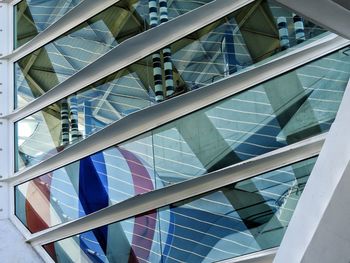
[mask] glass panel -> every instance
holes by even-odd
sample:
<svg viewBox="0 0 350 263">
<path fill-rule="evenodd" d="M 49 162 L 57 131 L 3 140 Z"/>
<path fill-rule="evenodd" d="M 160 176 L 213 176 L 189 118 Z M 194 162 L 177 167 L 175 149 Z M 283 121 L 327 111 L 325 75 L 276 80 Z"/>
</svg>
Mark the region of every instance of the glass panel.
<svg viewBox="0 0 350 263">
<path fill-rule="evenodd" d="M 297 69 L 186 116 L 126 142 L 112 147 L 51 172 L 16 187 L 16 214 L 32 233 L 85 215 L 140 194 L 169 185 L 185 181 L 274 150 L 306 138 L 328 131 L 335 117 L 350 75 L 350 57 L 345 54 L 346 48 Z M 28 221 L 32 216 L 36 220 Z M 34 221 L 34 226 L 28 223 Z"/>
<path fill-rule="evenodd" d="M 279 246 L 304 187 L 315 163 L 316 157 L 246 180 L 224 187 L 212 192 L 176 203 L 138 216 L 105 226 L 56 242 L 43 246 L 55 262 L 110 262 L 163 262 L 214 262 L 235 257 L 270 248 Z"/>
<path fill-rule="evenodd" d="M 104 11 L 97 15 L 50 43 L 21 59 L 15 63 L 15 89 L 16 93 L 15 100 L 15 107 L 21 107 L 49 90 L 56 85 L 62 82 L 84 67 L 104 54 L 123 41 L 144 31 L 155 25 L 149 25 L 149 9 L 148 0 L 121 0 Z M 185 13 L 212 1 L 212 0 L 189 1 L 175 0 L 170 2 L 167 14 L 163 9 L 162 16 L 163 22 Z M 157 14 L 155 16 L 157 22 Z"/>
<path fill-rule="evenodd" d="M 161 76 L 157 73 L 162 71 L 157 61 L 154 69 L 153 64 L 158 53 L 151 55 L 103 79 L 63 100 L 51 105 L 15 124 L 20 127 L 16 135 L 19 152 L 15 153 L 19 155 L 16 171 L 46 159 L 72 143 L 87 137 L 109 124 L 122 118 L 131 113 L 152 105 L 163 99 L 168 93 L 168 98 L 205 86 L 228 75 L 251 65 L 263 63 L 269 58 L 275 58 L 283 53 L 278 38 L 276 18 L 271 15 L 293 15 L 288 11 L 271 4 L 262 1 L 259 8 L 253 3 L 176 42 L 170 46 L 172 53 L 172 69 L 164 71 L 167 75 L 163 81 Z M 274 38 L 266 37 L 262 32 L 258 31 L 251 33 L 247 28 L 261 27 L 261 24 L 256 24 L 261 18 L 261 12 L 269 14 L 270 20 L 263 20 L 265 27 L 274 25 L 275 31 L 270 28 L 264 30 L 275 32 Z M 324 31 L 309 23 L 305 23 L 305 31 L 307 36 L 314 36 Z M 244 24 L 239 21 L 244 13 L 250 13 Z M 234 41 L 235 45 L 228 45 L 228 36 L 235 36 L 229 40 Z M 228 61 L 234 57 L 237 63 L 233 66 Z M 164 56 L 164 68 L 170 67 L 166 60 Z M 227 34 L 227 30 L 235 30 L 235 34 Z M 290 43 L 295 42 L 295 37 L 292 33 Z M 261 45 L 254 45 L 258 39 L 262 40 Z M 271 109 L 277 111 L 278 104 Z M 160 52 L 166 53 L 167 47 Z M 25 130 L 26 134 L 21 133 L 20 130 Z M 306 82 L 305 86 L 312 85 Z M 29 127 L 25 129 L 20 126 Z M 37 140 L 43 142 L 38 144 Z"/>
<path fill-rule="evenodd" d="M 14 37 L 15 37 L 14 46 L 15 49 L 30 41 L 32 39 L 37 35 L 63 16 L 83 0 L 24 0 L 14 6 L 14 20 L 15 18 L 14 28 L 15 32 Z"/>
</svg>

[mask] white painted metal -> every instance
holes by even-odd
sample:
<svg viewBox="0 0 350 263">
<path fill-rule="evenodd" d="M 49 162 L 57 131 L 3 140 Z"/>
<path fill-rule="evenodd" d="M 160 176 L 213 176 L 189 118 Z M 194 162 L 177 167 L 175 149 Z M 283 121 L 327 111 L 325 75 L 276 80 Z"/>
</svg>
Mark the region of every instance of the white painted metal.
<svg viewBox="0 0 350 263">
<path fill-rule="evenodd" d="M 29 42 L 15 50 L 10 54 L 2 58 L 7 59 L 13 62 L 25 56 L 58 37 L 75 27 L 119 1 L 120 0 L 106 0 L 102 1 L 90 0 L 84 0 L 60 19 L 51 25 L 45 30 Z M 221 5 L 221 14 L 227 14 L 233 11 L 235 6 L 243 6 L 254 0 L 238 0 L 233 2 L 230 0 L 221 0 L 219 1 L 215 1 L 206 5 L 207 8 L 212 8 L 214 13 L 212 14 L 208 14 L 208 21 L 215 21 L 210 18 L 216 14 L 215 9 Z M 187 31 L 192 28 L 192 23 L 183 26 L 183 29 Z M 196 18 L 200 12 L 192 13 Z M 183 21 L 184 14 L 178 21 Z M 191 16 L 189 12 L 187 15 Z M 179 30 L 181 27 L 177 27 Z M 175 19 L 171 21 L 177 20 Z"/>
<path fill-rule="evenodd" d="M 312 157 L 318 154 L 323 144 L 325 135 L 321 135 L 303 141 L 240 163 L 208 174 L 204 176 L 173 185 L 141 195 L 136 196 L 120 203 L 106 208 L 77 220 L 62 224 L 40 232 L 33 234 L 28 240 L 33 246 L 46 244 L 58 240 L 78 234 L 92 229 L 118 221 L 179 201 L 225 186 L 232 183 L 256 176 L 262 173 L 276 169 L 286 165 Z"/>
<path fill-rule="evenodd" d="M 262 250 L 262 251 L 238 257 L 231 259 L 226 260 L 218 262 L 219 263 L 266 263 L 272 263 L 275 256 L 278 249 L 279 248 L 272 248 L 270 249 Z"/>
<path fill-rule="evenodd" d="M 136 136 L 142 134 L 166 123 L 232 95 L 292 69 L 328 53 L 338 49 L 349 43 L 348 41 L 336 36 L 333 40 L 322 43 L 314 47 L 308 48 L 296 53 L 265 64 L 256 68 L 214 83 L 211 85 L 156 105 L 131 114 L 120 120 L 108 126 L 102 130 L 92 135 L 83 141 L 74 145 L 55 155 L 49 159 L 34 166 L 23 170 L 17 173 L 14 177 L 6 179 L 6 181 L 18 184 L 59 168 L 69 163 L 73 162 L 114 145 L 119 144 Z"/>
<path fill-rule="evenodd" d="M 350 29 L 349 25 L 350 17 L 350 11 L 344 7 L 330 0 L 275 0 L 283 5 L 287 6 L 289 8 L 294 10 L 305 18 L 316 23 L 316 24 L 321 26 L 346 38 L 350 39 Z"/>
<path fill-rule="evenodd" d="M 33 113 L 79 90 L 92 84 L 97 81 L 145 57 L 162 48 L 220 18 L 238 9 L 253 0 L 240 0 L 232 2 L 231 0 L 222 0 L 220 1 L 215 1 L 182 16 L 181 19 L 175 19 L 142 33 L 123 42 L 112 50 L 71 77 L 43 95 L 30 103 L 26 107 L 17 110 L 6 118 L 12 118 L 13 121 Z"/>
<path fill-rule="evenodd" d="M 0 222 L 0 231 L 1 233 L 0 238 L 0 242 L 1 262 L 4 263 L 25 262 L 26 263 L 39 263 L 43 262 L 39 256 L 32 248 L 29 244 L 26 244 L 24 239 L 22 235 L 18 231 L 14 225 L 7 219 L 2 219 Z"/>
<path fill-rule="evenodd" d="M 349 120 L 350 104 L 350 81 L 345 93 L 336 118 L 333 125 L 328 134 L 323 148 L 312 172 L 294 213 L 274 262 L 279 263 L 297 263 L 301 262 L 310 263 L 318 262 L 327 263 L 348 263 L 350 260 L 350 230 L 349 226 L 350 218 L 350 212 L 349 208 L 350 198 L 349 190 L 350 182 L 350 143 L 349 136 L 350 124 Z"/>
<path fill-rule="evenodd" d="M 80 3 L 74 8 L 60 19 L 55 22 L 29 42 L 15 50 L 10 54 L 2 58 L 8 60 L 15 61 L 34 51 L 44 45 L 50 42 L 56 38 L 82 23 L 97 14 L 120 0 L 107 0 L 101 1 L 89 0 L 85 0 Z M 11 3 L 12 7 L 20 1 L 12 1 Z"/>
<path fill-rule="evenodd" d="M 8 139 L 8 129 L 9 125 L 7 120 L 4 119 L 0 121 L 0 178 L 3 179 L 9 177 L 9 168 L 8 163 L 10 157 L 7 152 L 10 146 Z M 7 106 L 8 96 L 7 88 L 9 83 L 8 82 L 8 63 L 4 60 L 0 60 L 0 116 L 6 115 L 9 111 Z M 9 27 L 8 29 L 9 21 L 9 4 L 0 3 L 0 39 L 7 39 L 9 35 Z M 8 190 L 8 183 L 0 183 L 0 220 L 8 218 L 9 213 Z M 9 47 L 9 43 L 6 41 L 0 41 L 0 53 L 4 54 L 8 53 Z"/>
</svg>

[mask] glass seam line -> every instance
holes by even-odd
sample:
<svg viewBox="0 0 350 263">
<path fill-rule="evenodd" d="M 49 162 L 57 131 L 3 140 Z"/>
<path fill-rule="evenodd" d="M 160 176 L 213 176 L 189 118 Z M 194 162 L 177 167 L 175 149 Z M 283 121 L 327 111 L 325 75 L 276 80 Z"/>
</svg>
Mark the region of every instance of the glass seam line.
<svg viewBox="0 0 350 263">
<path fill-rule="evenodd" d="M 131 114 L 97 132 L 86 139 L 71 146 L 61 152 L 38 164 L 17 173 L 13 176 L 0 181 L 21 183 L 27 181 L 68 164 L 81 159 L 87 156 L 121 143 L 152 130 L 165 124 L 237 93 L 299 66 L 335 50 L 339 49 L 339 46 L 344 46 L 350 42 L 337 36 L 331 43 L 327 42 L 316 47 L 299 52 L 289 56 L 261 66 L 246 72 L 216 82 L 211 85 L 175 98 Z"/>
<path fill-rule="evenodd" d="M 60 19 L 30 41 L 12 52 L 12 53 L 0 58 L 1 59 L 9 59 L 14 62 L 40 48 L 74 28 L 108 8 L 121 0 L 107 0 L 103 1 L 85 0 L 78 5 Z M 219 10 L 221 7 L 221 13 L 227 14 L 248 4 L 255 0 L 240 0 L 234 3 L 229 0 L 221 0 L 219 1 L 214 1 L 198 8 L 199 9 L 209 6 L 209 8 Z M 176 18 L 168 22 L 177 20 L 181 21 L 187 15 L 191 16 L 195 10 L 196 16 L 201 13 L 195 9 L 181 16 L 181 19 Z M 209 13 L 208 20 L 210 20 L 210 13 Z M 185 26 L 182 27 L 186 30 Z"/>
<path fill-rule="evenodd" d="M 114 205 L 108 207 L 89 215 L 73 221 L 69 222 L 32 234 L 26 241 L 34 246 L 50 243 L 59 240 L 102 226 L 115 222 L 180 201 L 211 191 L 242 180 L 251 178 L 260 174 L 280 168 L 289 164 L 293 163 L 316 156 L 320 151 L 325 140 L 326 134 L 322 134 L 257 157 L 228 167 L 208 174 L 204 176 L 193 179 L 140 195 L 136 196 Z"/>
<path fill-rule="evenodd" d="M 90 85 L 99 80 L 107 76 L 134 63 L 160 49 L 175 42 L 180 39 L 198 30 L 215 21 L 240 8 L 246 0 L 241 0 L 237 2 L 229 8 L 224 8 L 228 0 L 222 0 L 221 4 L 214 5 L 215 2 L 210 3 L 182 16 L 180 20 L 174 19 L 162 25 L 142 33 L 123 42 L 119 45 L 63 82 L 59 84 L 41 96 L 37 98 L 22 108 L 16 110 L 1 118 L 14 118 L 11 116 L 25 115 L 23 112 L 32 113 Z M 191 24 L 191 27 L 186 26 Z"/>
</svg>

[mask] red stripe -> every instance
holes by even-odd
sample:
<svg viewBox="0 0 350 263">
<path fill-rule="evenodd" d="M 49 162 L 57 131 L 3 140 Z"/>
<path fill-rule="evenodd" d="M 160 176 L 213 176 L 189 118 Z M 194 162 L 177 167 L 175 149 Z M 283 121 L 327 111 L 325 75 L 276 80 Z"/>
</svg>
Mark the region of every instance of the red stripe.
<svg viewBox="0 0 350 263">
<path fill-rule="evenodd" d="M 25 205 L 26 218 L 27 226 L 31 233 L 33 233 L 44 230 L 51 226 L 50 215 L 50 198 L 51 174 L 47 174 L 35 179 L 28 183 L 27 195 Z M 52 258 L 56 261 L 56 255 L 53 243 L 45 246 L 45 248 Z M 37 206 L 36 205 L 40 207 L 40 211 L 35 210 L 33 206 Z"/>
<path fill-rule="evenodd" d="M 135 220 L 132 241 L 132 250 L 130 256 L 129 263 L 133 262 L 138 262 L 137 259 L 133 258 L 132 255 L 136 255 L 136 257 L 146 261 L 148 260 L 152 246 L 155 230 L 157 217 L 156 210 L 152 210 L 142 215 L 137 216 Z M 124 157 L 130 169 L 134 186 L 135 193 L 136 195 L 145 193 L 154 190 L 152 179 L 147 170 L 137 156 L 130 152 L 126 150 L 118 148 Z"/>
</svg>

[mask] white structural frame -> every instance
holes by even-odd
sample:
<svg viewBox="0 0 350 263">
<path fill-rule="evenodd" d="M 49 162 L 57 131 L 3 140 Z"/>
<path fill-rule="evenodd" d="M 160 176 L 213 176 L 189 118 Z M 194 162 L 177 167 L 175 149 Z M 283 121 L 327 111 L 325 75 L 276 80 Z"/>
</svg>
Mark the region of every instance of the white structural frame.
<svg viewBox="0 0 350 263">
<path fill-rule="evenodd" d="M 237 10 L 253 1 L 254 0 L 237 0 L 233 4 L 231 0 L 222 0 L 212 2 L 158 26 L 141 33 L 124 41 L 107 53 L 55 87 L 26 105 L 22 108 L 12 111 L 9 116 L 3 116 L 6 118 L 13 118 L 13 120 L 18 120 L 47 106 L 83 88 L 88 86 L 101 79 L 140 60 L 149 55 L 204 27 Z M 17 61 L 11 58 L 8 62 L 13 64 Z M 47 35 L 45 30 L 39 35 L 43 34 Z"/>
<path fill-rule="evenodd" d="M 350 219 L 350 213 L 348 206 L 350 199 L 349 193 L 350 177 L 350 149 L 349 132 L 350 126 L 349 122 L 350 102 L 350 80 L 336 118 L 333 125 L 328 133 L 327 138 L 317 161 L 302 195 L 298 203 L 283 240 L 275 260 L 276 263 L 283 262 L 297 263 L 302 262 L 337 262 L 341 263 L 349 262 L 350 258 L 349 248 L 350 244 L 350 229 L 347 227 Z M 302 239 L 300 236 L 302 230 Z"/>
<path fill-rule="evenodd" d="M 0 110 L 3 114 L 0 119 L 0 132 L 6 134 L 0 142 L 0 147 L 8 148 L 9 155 L 4 156 L 4 151 L 0 151 L 0 165 L 5 165 L 7 173 L 0 181 L 0 197 L 4 196 L 2 191 L 6 188 L 6 192 L 9 196 L 7 204 L 10 210 L 6 215 L 15 224 L 46 262 L 53 262 L 41 245 L 47 242 L 70 236 L 79 230 L 88 230 L 106 223 L 111 223 L 149 208 L 157 207 L 200 194 L 237 181 L 317 155 L 321 148 L 326 136 L 325 134 L 311 138 L 255 158 L 183 183 L 180 186 L 188 186 L 192 193 L 175 194 L 172 199 L 167 197 L 169 191 L 180 192 L 179 185 L 170 186 L 165 196 L 163 189 L 143 195 L 142 198 L 150 198 L 148 203 L 142 208 L 144 200 L 137 196 L 114 206 L 102 210 L 92 215 L 33 234 L 28 231 L 14 215 L 14 185 L 44 174 L 48 170 L 56 168 L 118 143 L 134 137 L 201 108 L 274 77 L 336 50 L 349 44 L 350 41 L 332 35 L 285 55 L 263 65 L 220 81 L 192 93 L 188 93 L 168 101 L 144 110 L 152 115 L 156 109 L 162 109 L 182 102 L 186 110 L 182 113 L 178 112 L 168 118 L 158 118 L 152 123 L 150 128 L 139 126 L 142 113 L 136 113 L 111 125 L 95 135 L 73 146 L 40 164 L 13 175 L 14 138 L 13 123 L 18 120 L 70 94 L 58 85 L 51 94 L 45 97 L 50 99 L 47 103 L 38 101 L 20 110 L 13 112 L 13 90 L 9 89 L 5 92 L 0 85 L 1 96 L 6 97 L 10 107 L 0 105 Z M 85 0 L 50 27 L 50 30 L 46 30 L 35 40 L 12 52 L 13 40 L 13 7 L 19 0 L 0 1 L 0 5 L 7 5 L 8 13 L 7 20 L 10 38 L 9 45 L 2 53 L 0 69 L 4 66 L 6 77 L 1 76 L 1 82 L 13 88 L 13 63 L 20 58 L 42 46 L 110 6 L 118 1 L 99 1 Z M 227 3 L 222 13 L 213 20 L 202 19 L 200 26 L 181 31 L 172 39 L 163 39 L 159 45 L 154 45 L 148 50 L 135 56 L 133 60 L 119 65 L 119 69 L 126 66 L 196 30 L 228 14 L 254 0 L 241 0 L 231 11 L 227 11 Z M 349 29 L 337 26 L 335 22 L 327 23 L 333 19 L 325 19 L 315 15 L 315 10 L 298 8 L 309 6 L 304 0 L 276 0 L 297 11 L 306 17 L 346 37 L 350 36 Z M 145 36 L 163 33 L 171 27 L 182 25 L 181 20 L 191 21 L 191 16 L 195 13 L 200 15 L 201 11 L 207 10 L 203 6 L 189 14 L 185 14 L 178 21 L 172 20 L 151 32 L 147 31 L 129 40 L 128 44 L 139 41 Z M 277 249 L 272 249 L 233 259 L 223 262 L 271 262 Z M 135 126 L 132 134 L 106 140 L 101 139 L 106 135 L 112 135 L 116 128 L 126 125 L 126 121 L 133 121 Z M 87 11 L 86 6 L 92 7 L 95 1 L 95 9 L 90 9 L 84 16 L 80 16 L 73 21 L 68 19 L 82 10 Z M 102 141 L 103 147 L 83 146 L 96 138 Z M 86 82 L 91 84 L 97 80 L 109 75 L 107 71 Z M 227 0 L 217 0 L 207 5 L 219 7 Z M 106 55 L 92 64 L 90 68 L 95 68 L 106 59 Z M 286 248 L 292 235 L 288 232 L 282 245 Z M 107 55 L 120 52 L 124 46 L 119 45 Z M 284 257 L 285 249 L 280 251 L 276 261 Z M 134 211 L 127 210 L 127 204 L 135 204 Z M 80 79 L 74 75 L 68 83 L 74 83 Z M 214 176 L 220 176 L 223 180 L 215 183 Z M 220 89 L 218 96 L 214 96 L 213 92 L 216 88 Z M 321 5 L 325 0 L 309 1 Z M 199 98 L 199 102 L 192 106 L 194 100 Z M 334 10 L 338 10 L 332 5 L 326 6 Z M 56 160 L 60 161 L 59 165 L 53 165 Z M 68 154 L 73 154 L 74 158 L 68 158 Z M 340 17 L 344 17 L 347 13 L 342 12 Z M 85 70 L 83 74 L 88 74 L 90 70 Z M 307 198 L 302 196 L 301 203 Z M 76 90 L 82 89 L 76 84 Z M 323 166 L 317 162 L 315 166 Z M 70 233 L 72 226 L 76 227 Z M 316 170 L 311 176 L 315 177 Z M 44 169 L 47 164 L 49 169 Z M 56 34 L 52 28 L 56 28 Z M 326 24 L 321 22 L 327 20 Z M 172 26 L 167 26 L 170 22 Z M 234 85 L 235 80 L 238 84 Z"/>
<path fill-rule="evenodd" d="M 271 263 L 273 260 L 278 250 L 278 248 L 270 248 L 272 249 L 268 249 L 238 257 L 222 261 L 218 262 L 219 263 L 239 263 L 237 262 L 244 263 Z"/>
<path fill-rule="evenodd" d="M 306 0 L 275 0 L 279 3 L 295 11 L 304 17 L 317 24 L 348 39 L 350 39 L 349 21 L 350 17 L 350 10 L 345 7 L 345 2 L 350 2 L 347 0 Z M 343 6 L 339 4 L 339 3 L 343 3 Z"/>
<path fill-rule="evenodd" d="M 254 177 L 260 174 L 270 171 L 316 156 L 320 151 L 324 142 L 325 133 L 305 140 L 239 163 L 220 170 L 209 173 L 203 176 L 159 189 L 140 195 L 135 196 L 117 204 L 113 205 L 81 218 L 49 228 L 31 235 L 27 242 L 30 242 L 33 246 L 42 245 L 66 238 L 95 228 L 113 223 L 180 201 L 205 193 L 209 192 L 233 183 Z"/>
<path fill-rule="evenodd" d="M 38 164 L 18 172 L 12 177 L 5 179 L 4 181 L 19 184 L 64 166 L 65 164 L 73 162 L 117 144 L 122 143 L 139 135 L 143 134 L 163 125 L 175 119 L 179 118 L 247 89 L 288 71 L 341 48 L 349 44 L 350 42 L 339 37 L 335 37 L 333 40 L 324 42 L 313 47 L 301 50 L 252 69 L 216 82 L 210 85 L 164 102 L 155 105 L 129 115 L 113 123 L 82 141 L 67 148 L 61 152 Z"/>
</svg>

